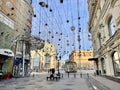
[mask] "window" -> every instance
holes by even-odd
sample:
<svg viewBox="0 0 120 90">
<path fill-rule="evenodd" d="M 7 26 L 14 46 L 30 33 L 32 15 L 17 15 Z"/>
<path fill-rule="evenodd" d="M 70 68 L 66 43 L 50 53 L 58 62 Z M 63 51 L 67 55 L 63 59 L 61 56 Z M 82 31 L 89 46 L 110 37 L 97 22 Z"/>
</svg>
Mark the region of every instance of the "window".
<svg viewBox="0 0 120 90">
<path fill-rule="evenodd" d="M 48 53 L 45 58 L 46 62 L 46 63 L 50 63 L 50 55 Z"/>
<path fill-rule="evenodd" d="M 33 61 L 34 59 L 33 64 L 35 66 L 39 66 L 40 61 L 40 57 L 38 53 L 36 53 L 35 55 L 34 53 L 34 57 Z"/>
<path fill-rule="evenodd" d="M 104 58 L 101 59 L 102 73 L 105 74 L 106 73 L 105 62 Z"/>
<path fill-rule="evenodd" d="M 115 28 L 112 16 L 109 20 L 108 25 L 109 35 L 112 36 L 113 36 L 115 32 Z"/>
</svg>

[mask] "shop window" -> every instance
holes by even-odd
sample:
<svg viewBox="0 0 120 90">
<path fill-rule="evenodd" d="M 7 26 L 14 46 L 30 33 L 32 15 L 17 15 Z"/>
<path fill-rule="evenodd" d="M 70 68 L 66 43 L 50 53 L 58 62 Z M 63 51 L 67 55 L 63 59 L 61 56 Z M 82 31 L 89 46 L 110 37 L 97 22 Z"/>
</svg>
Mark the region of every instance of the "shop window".
<svg viewBox="0 0 120 90">
<path fill-rule="evenodd" d="M 114 74 L 116 75 L 120 75 L 120 62 L 118 52 L 114 52 L 112 56 L 113 62 Z"/>
</svg>

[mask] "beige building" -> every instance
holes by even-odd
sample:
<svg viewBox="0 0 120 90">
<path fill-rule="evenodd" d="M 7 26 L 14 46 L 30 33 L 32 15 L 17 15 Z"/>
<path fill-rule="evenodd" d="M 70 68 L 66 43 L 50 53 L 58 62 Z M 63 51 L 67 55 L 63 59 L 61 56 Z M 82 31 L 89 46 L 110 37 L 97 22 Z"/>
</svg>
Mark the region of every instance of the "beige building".
<svg viewBox="0 0 120 90">
<path fill-rule="evenodd" d="M 41 71 L 45 70 L 45 71 L 51 68 L 55 68 L 56 70 L 56 49 L 54 45 L 47 42 L 45 42 L 44 48 L 40 49 L 35 49 L 37 50 L 33 49 L 31 52 L 31 69 L 37 71 Z"/>
<path fill-rule="evenodd" d="M 91 50 L 73 50 L 75 51 L 71 51 L 73 52 L 71 53 L 69 58 L 71 59 L 69 60 L 72 60 L 76 62 L 77 63 L 77 67 L 83 69 L 94 69 L 94 62 L 92 62 L 88 61 L 88 59 L 93 57 L 93 51 Z"/>
<path fill-rule="evenodd" d="M 93 50 L 94 58 L 92 58 L 96 63 L 96 68 L 99 72 L 99 73 L 107 75 L 115 76 L 119 76 L 120 74 L 120 0 L 88 0 L 89 14 L 90 19 L 89 20 L 89 31 L 92 35 L 93 46 Z"/>
</svg>

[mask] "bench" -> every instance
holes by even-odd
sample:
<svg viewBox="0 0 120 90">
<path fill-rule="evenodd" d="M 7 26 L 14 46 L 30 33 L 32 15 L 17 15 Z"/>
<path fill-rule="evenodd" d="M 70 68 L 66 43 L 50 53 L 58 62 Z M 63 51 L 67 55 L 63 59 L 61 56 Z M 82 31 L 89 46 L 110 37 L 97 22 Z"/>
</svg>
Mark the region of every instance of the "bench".
<svg viewBox="0 0 120 90">
<path fill-rule="evenodd" d="M 55 75 L 57 76 L 55 76 L 51 74 L 51 75 L 46 77 L 47 81 L 48 79 L 51 80 L 57 80 L 55 81 L 60 80 L 60 76 Z"/>
</svg>

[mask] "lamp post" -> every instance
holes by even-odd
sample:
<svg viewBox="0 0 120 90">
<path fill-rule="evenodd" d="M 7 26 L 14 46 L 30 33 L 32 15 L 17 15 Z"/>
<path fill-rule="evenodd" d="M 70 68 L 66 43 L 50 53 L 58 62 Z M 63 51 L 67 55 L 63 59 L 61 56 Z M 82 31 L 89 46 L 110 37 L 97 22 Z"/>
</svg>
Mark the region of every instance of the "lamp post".
<svg viewBox="0 0 120 90">
<path fill-rule="evenodd" d="M 59 56 L 58 63 L 58 76 L 60 76 L 59 65 L 59 61 L 61 60 L 61 56 Z"/>
<path fill-rule="evenodd" d="M 24 58 L 25 54 L 25 42 L 23 37 L 22 44 L 22 57 L 23 61 L 22 65 L 23 63 L 22 67 L 23 65 L 22 70 L 23 68 L 22 73 L 23 78 L 25 74 L 25 63 L 24 65 L 25 61 L 25 56 Z"/>
</svg>

